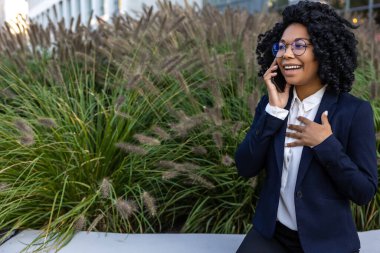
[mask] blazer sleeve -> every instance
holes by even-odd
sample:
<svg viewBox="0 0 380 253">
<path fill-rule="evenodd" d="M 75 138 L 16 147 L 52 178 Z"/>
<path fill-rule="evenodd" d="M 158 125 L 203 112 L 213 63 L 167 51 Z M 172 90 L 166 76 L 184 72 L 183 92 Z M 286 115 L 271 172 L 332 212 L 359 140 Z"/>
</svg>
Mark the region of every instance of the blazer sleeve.
<svg viewBox="0 0 380 253">
<path fill-rule="evenodd" d="M 332 135 L 315 147 L 313 149 L 318 159 L 331 177 L 339 192 L 357 204 L 362 205 L 369 203 L 377 191 L 378 180 L 377 169 L 376 146 L 376 141 L 372 108 L 369 102 L 363 101 L 357 108 L 352 120 L 346 154 L 339 140 Z"/>
<path fill-rule="evenodd" d="M 264 95 L 261 99 L 256 108 L 253 122 L 249 130 L 241 144 L 239 145 L 235 154 L 235 161 L 238 173 L 238 175 L 247 178 L 256 176 L 264 166 L 267 153 L 272 139 L 274 135 L 281 127 L 284 121 L 276 117 L 269 114 L 265 111 L 265 108 L 268 103 L 268 96 Z"/>
</svg>

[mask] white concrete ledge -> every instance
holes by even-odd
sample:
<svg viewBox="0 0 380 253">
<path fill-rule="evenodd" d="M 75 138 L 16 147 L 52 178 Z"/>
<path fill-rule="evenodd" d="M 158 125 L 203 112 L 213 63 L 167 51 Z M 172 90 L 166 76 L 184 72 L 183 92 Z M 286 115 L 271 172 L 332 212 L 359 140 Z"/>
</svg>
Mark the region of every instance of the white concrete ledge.
<svg viewBox="0 0 380 253">
<path fill-rule="evenodd" d="M 136 253 L 235 253 L 245 235 L 227 234 L 125 234 L 92 232 L 88 233 L 84 232 L 79 232 L 59 253 L 81 253 L 85 252 L 98 253 L 117 253 L 121 252 Z M 0 253 L 18 253 L 38 235 L 39 231 L 35 230 L 27 230 L 21 232 L 17 235 L 6 242 L 0 248 Z M 380 253 L 380 230 L 372 230 L 374 231 L 360 232 L 359 235 L 362 246 L 360 253 Z M 55 250 L 50 250 L 49 253 L 55 252 Z M 33 252 L 33 248 L 31 250 L 27 252 Z"/>
</svg>

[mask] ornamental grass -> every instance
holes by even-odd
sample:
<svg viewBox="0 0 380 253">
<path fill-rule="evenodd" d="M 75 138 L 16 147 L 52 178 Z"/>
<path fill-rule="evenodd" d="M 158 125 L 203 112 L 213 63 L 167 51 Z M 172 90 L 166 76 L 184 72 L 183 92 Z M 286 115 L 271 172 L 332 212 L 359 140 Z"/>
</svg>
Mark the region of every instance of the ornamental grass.
<svg viewBox="0 0 380 253">
<path fill-rule="evenodd" d="M 265 90 L 262 80 L 258 78 L 254 51 L 258 34 L 264 32 L 278 20 L 278 14 L 250 14 L 243 10 L 227 9 L 223 14 L 211 7 L 187 6 L 183 8 L 165 1 L 159 3 L 159 11 L 146 7 L 138 20 L 127 15 L 114 17 L 110 24 L 98 18 L 96 28 L 72 22 L 69 28 L 64 27 L 64 19 L 55 26 L 51 21 L 47 27 L 31 22 L 24 33 L 14 34 L 7 25 L 0 34 L 0 170 L 0 229 L 40 229 L 43 234 L 34 242 L 41 242 L 39 249 L 43 250 L 49 245 L 58 250 L 67 243 L 77 231 L 93 231 L 129 233 L 189 232 L 194 233 L 244 233 L 248 230 L 264 174 L 249 180 L 238 178 L 234 163 L 234 153 L 249 127 L 253 117 L 256 104 Z M 375 112 L 376 128 L 380 129 L 380 106 L 376 88 L 379 84 L 378 62 L 369 60 L 366 54 L 361 53 L 353 93 L 371 101 Z M 369 205 L 361 207 L 353 205 L 353 214 L 359 230 L 380 229 L 380 192 Z M 366 36 L 365 29 L 358 29 L 358 36 Z"/>
</svg>

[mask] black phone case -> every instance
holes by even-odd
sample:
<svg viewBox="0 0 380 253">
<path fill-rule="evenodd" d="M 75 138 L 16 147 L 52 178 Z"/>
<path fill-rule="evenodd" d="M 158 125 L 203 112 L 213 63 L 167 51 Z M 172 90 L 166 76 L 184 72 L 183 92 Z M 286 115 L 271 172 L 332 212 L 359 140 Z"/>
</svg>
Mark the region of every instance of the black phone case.
<svg viewBox="0 0 380 253">
<path fill-rule="evenodd" d="M 272 81 L 275 85 L 278 91 L 283 92 L 284 92 L 286 84 L 286 81 L 284 77 L 279 69 L 276 70 L 277 75 L 271 79 L 273 80 Z"/>
</svg>

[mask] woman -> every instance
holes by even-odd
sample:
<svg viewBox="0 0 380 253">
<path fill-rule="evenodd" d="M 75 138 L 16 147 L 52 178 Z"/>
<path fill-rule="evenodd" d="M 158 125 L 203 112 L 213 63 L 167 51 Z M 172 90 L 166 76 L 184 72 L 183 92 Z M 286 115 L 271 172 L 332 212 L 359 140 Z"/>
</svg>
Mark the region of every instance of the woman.
<svg viewBox="0 0 380 253">
<path fill-rule="evenodd" d="M 256 176 L 260 171 L 265 170 L 265 178 L 253 220 L 253 227 L 248 233 L 237 251 L 239 253 L 275 253 L 279 252 L 332 253 L 344 253 L 359 252 L 360 244 L 350 209 L 350 201 L 360 205 L 369 203 L 377 191 L 377 168 L 375 135 L 372 109 L 369 103 L 349 94 L 354 80 L 354 71 L 357 65 L 356 38 L 349 28 L 356 28 L 327 5 L 315 2 L 302 1 L 297 4 L 288 7 L 282 12 L 283 20 L 264 34 L 259 35 L 259 41 L 256 53 L 261 69 L 259 76 L 263 76 L 268 92 L 258 104 L 253 122 L 245 138 L 236 151 L 235 159 L 239 175 L 247 178 Z M 285 77 L 286 85 L 283 91 L 279 90 L 271 80 L 281 74 Z"/>
</svg>

